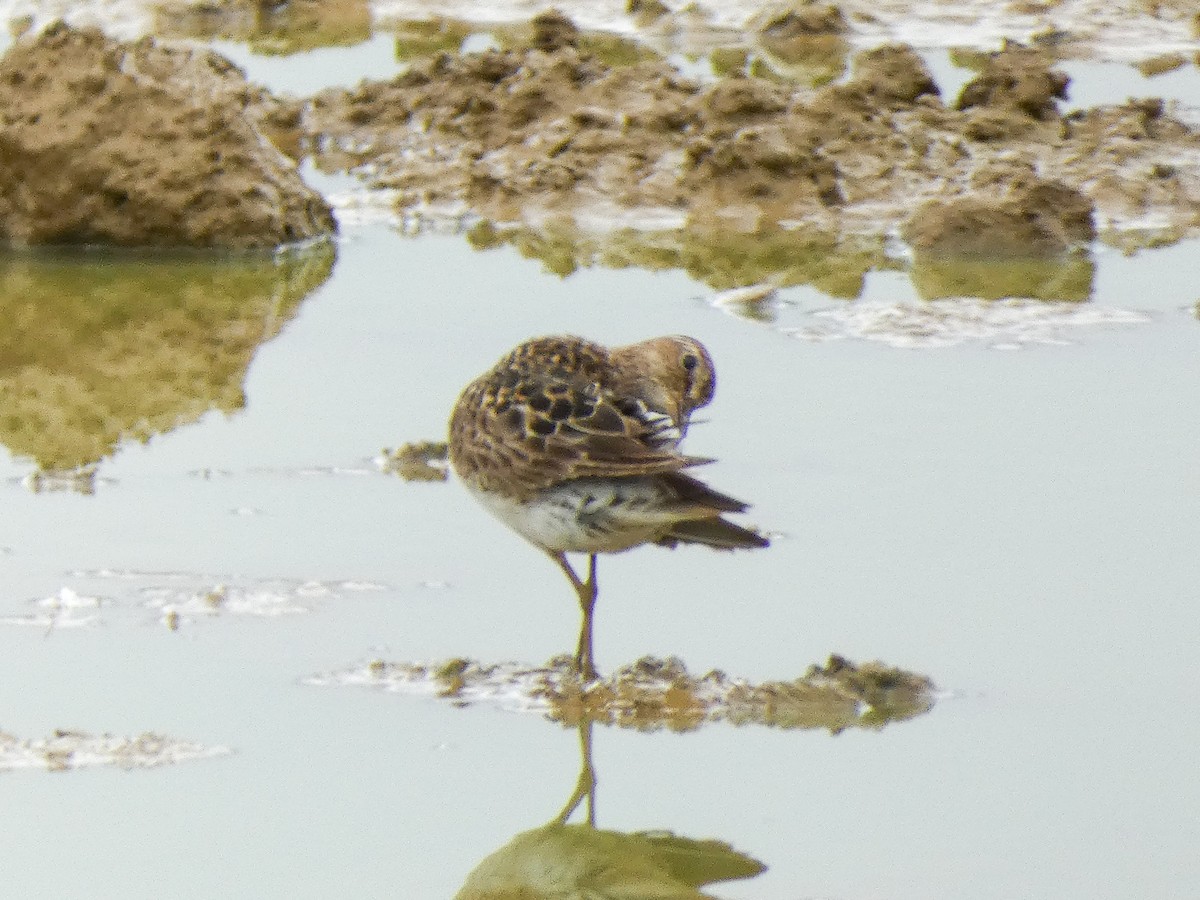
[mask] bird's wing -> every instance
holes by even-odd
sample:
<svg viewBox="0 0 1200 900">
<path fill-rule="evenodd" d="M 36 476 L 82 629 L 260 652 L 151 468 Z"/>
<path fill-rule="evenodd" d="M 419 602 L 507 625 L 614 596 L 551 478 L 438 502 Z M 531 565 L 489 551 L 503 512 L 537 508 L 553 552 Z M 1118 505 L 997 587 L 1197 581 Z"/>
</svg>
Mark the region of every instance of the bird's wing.
<svg viewBox="0 0 1200 900">
<path fill-rule="evenodd" d="M 650 411 L 641 400 L 619 397 L 586 380 L 550 375 L 523 378 L 518 386 L 494 388 L 480 386 L 474 403 L 468 395 L 452 425 L 452 433 L 459 429 L 457 469 L 469 468 L 480 481 L 500 480 L 509 491 L 529 494 L 566 480 L 585 477 L 630 477 L 679 471 L 711 460 L 683 455 L 675 450 L 680 430 L 669 417 Z"/>
</svg>

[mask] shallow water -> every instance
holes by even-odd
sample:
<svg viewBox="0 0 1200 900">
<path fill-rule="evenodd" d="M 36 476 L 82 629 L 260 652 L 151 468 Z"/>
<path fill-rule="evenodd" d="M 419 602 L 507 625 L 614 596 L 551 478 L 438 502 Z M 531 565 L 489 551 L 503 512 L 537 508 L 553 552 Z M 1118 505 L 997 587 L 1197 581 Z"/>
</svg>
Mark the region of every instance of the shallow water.
<svg viewBox="0 0 1200 900">
<path fill-rule="evenodd" d="M 55 446 L 15 445 L 0 465 L 0 619 L 1 650 L 0 727 L 26 740 L 67 728 L 127 735 L 156 731 L 235 753 L 144 772 L 9 773 L 4 780 L 4 893 L 16 897 L 451 897 L 487 855 L 554 818 L 572 796 L 581 764 L 577 733 L 531 715 L 303 682 L 308 676 L 373 659 L 542 660 L 573 645 L 578 611 L 555 568 L 480 511 L 455 483 L 407 483 L 379 472 L 372 459 L 383 446 L 440 437 L 457 390 L 512 344 L 535 333 L 576 332 L 610 343 L 681 331 L 707 343 L 721 373 L 718 397 L 688 449 L 721 459 L 705 473 L 717 487 L 754 503 L 753 520 L 779 536 L 770 551 L 732 555 L 648 549 L 602 561 L 596 644 L 602 669 L 652 653 L 752 678 L 792 678 L 833 652 L 926 672 L 945 693 L 930 714 L 877 731 L 819 732 L 711 725 L 691 734 L 594 729 L 595 823 L 618 833 L 654 829 L 725 841 L 769 867 L 763 875 L 709 889 L 726 898 L 1186 898 L 1200 885 L 1200 785 L 1193 762 L 1200 726 L 1186 711 L 1197 691 L 1200 393 L 1195 389 L 1200 241 L 1131 255 L 1094 248 L 1089 308 L 1142 315 L 1055 333 L 1065 344 L 970 340 L 950 347 L 902 349 L 869 339 L 803 340 L 792 334 L 846 303 L 805 283 L 778 291 L 773 319 L 721 315 L 711 286 L 678 270 L 583 268 L 562 279 L 508 245 L 477 253 L 460 234 L 405 237 L 378 224 L 348 229 L 335 252 L 293 269 L 271 262 L 208 267 L 179 259 L 155 282 L 152 263 L 93 258 L 7 263 L 9 320 L 27 324 L 3 346 L 0 393 L 5 434 L 26 434 L 11 402 L 29 369 L 107 386 L 131 434 L 81 491 L 31 485 L 32 455 L 79 447 L 78 431 Z M 173 320 L 138 314 L 146 349 L 88 345 L 100 298 L 133 297 L 148 284 L 166 308 L 223 336 L 209 345 Z M 868 271 L 858 303 L 915 303 L 921 295 L 906 271 Z M 65 387 L 44 408 L 78 413 Z M 224 599 L 186 606 L 182 598 L 209 592 Z"/>
<path fill-rule="evenodd" d="M 236 749 L 233 757 L 137 775 L 9 776 L 8 881 L 15 895 L 90 896 L 98 883 L 128 896 L 209 896 L 233 882 L 243 896 L 407 895 L 447 897 L 487 853 L 552 817 L 570 794 L 578 766 L 574 734 L 533 717 L 297 683 L 306 675 L 371 657 L 540 660 L 571 645 L 577 613 L 559 573 L 473 506 L 455 484 L 410 484 L 376 473 L 369 459 L 381 446 L 438 435 L 458 388 L 502 349 L 533 331 L 578 331 L 610 342 L 678 330 L 704 339 L 721 367 L 721 395 L 693 446 L 722 460 L 709 474 L 716 485 L 755 502 L 754 520 L 784 535 L 768 553 L 730 555 L 647 550 L 603 561 L 597 651 L 607 667 L 652 652 L 750 677 L 791 677 L 832 651 L 927 671 L 949 695 L 926 717 L 881 732 L 841 735 L 713 727 L 685 736 L 597 731 L 599 825 L 723 838 L 771 867 L 754 881 L 722 887 L 721 896 L 1185 896 L 1197 879 L 1193 718 L 1179 713 L 1195 689 L 1197 488 L 1194 451 L 1200 432 L 1194 361 L 1200 327 L 1190 311 L 1197 245 L 1099 259 L 1096 302 L 1149 312 L 1149 323 L 1085 332 L 1077 344 L 1001 352 L 980 345 L 912 352 L 855 341 L 809 344 L 709 308 L 706 288 L 681 275 L 591 269 L 559 281 L 507 248 L 478 255 L 457 237 L 406 239 L 374 227 L 347 236 L 333 274 L 256 353 L 245 380 L 246 406 L 125 447 L 100 465 L 95 495 L 27 490 L 28 461 L 5 462 L 5 611 L 18 615 L 65 587 L 111 600 L 90 628 L 0 628 L 6 671 L 4 730 L 29 737 L 64 727 L 131 733 L 149 729 Z M 270 618 L 230 613 L 166 628 L 145 590 L 172 585 L 171 573 L 248 590 L 264 579 L 376 585 L 303 601 L 303 611 Z M 911 294 L 897 275 L 869 277 L 867 296 Z"/>
</svg>

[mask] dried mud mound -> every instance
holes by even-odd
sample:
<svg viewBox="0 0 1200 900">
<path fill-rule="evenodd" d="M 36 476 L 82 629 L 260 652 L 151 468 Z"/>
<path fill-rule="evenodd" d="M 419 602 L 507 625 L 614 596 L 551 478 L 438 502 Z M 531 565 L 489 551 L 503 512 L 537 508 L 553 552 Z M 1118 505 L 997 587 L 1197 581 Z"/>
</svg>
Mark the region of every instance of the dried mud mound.
<svg viewBox="0 0 1200 900">
<path fill-rule="evenodd" d="M 570 217 L 602 210 L 669 210 L 689 226 L 750 231 L 795 222 L 840 233 L 886 232 L 905 223 L 920 203 L 982 196 L 995 210 L 990 235 L 1019 226 L 1015 240 L 1033 253 L 1052 252 L 1090 238 L 1096 229 L 1154 226 L 1186 230 L 1200 226 L 1200 133 L 1157 105 L 1138 102 L 1062 115 L 1068 81 L 1045 52 L 1014 45 L 980 59 L 981 72 L 953 103 L 945 103 L 919 56 L 906 45 L 886 45 L 857 55 L 847 82 L 815 89 L 742 74 L 703 84 L 682 76 L 664 60 L 648 59 L 616 67 L 583 50 L 573 26 L 559 15 L 536 19 L 529 46 L 474 54 L 438 53 L 397 77 L 315 95 L 302 115 L 302 128 L 321 168 L 356 171 L 372 187 L 394 189 L 401 208 L 471 210 L 497 221 L 545 221 L 547 214 Z M 960 207 L 956 217 L 973 228 L 980 214 Z M 1068 201 L 1065 218 L 1054 216 L 1054 193 Z"/>
<path fill-rule="evenodd" d="M 943 254 L 1003 256 L 1055 255 L 1090 241 L 1095 237 L 1092 202 L 1078 191 L 1063 184 L 1038 178 L 1032 172 L 1006 171 L 991 179 L 975 179 L 981 185 L 978 193 L 945 200 L 931 200 L 922 205 L 904 227 L 903 236 L 918 253 L 931 252 Z"/>
<path fill-rule="evenodd" d="M 249 86 L 239 69 L 213 52 L 165 47 L 148 38 L 129 44 L 112 41 L 95 29 L 76 30 L 60 24 L 12 48 L 0 61 L 0 114 L 3 124 L 0 152 L 0 238 L 17 245 L 74 244 L 169 247 L 266 248 L 331 234 L 336 228 L 329 205 L 303 183 L 294 164 L 260 134 L 255 121 L 269 128 L 273 106 L 264 91 Z"/>
</svg>

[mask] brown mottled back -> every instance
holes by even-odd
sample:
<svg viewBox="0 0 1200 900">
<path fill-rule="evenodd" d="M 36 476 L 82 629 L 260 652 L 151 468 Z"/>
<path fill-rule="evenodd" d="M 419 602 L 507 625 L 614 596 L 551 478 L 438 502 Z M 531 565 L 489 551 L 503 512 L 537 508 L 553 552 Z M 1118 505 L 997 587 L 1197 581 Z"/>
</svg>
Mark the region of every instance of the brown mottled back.
<svg viewBox="0 0 1200 900">
<path fill-rule="evenodd" d="M 533 339 L 518 346 L 462 392 L 450 423 L 450 459 L 457 474 L 481 489 L 521 499 L 562 481 L 584 477 L 623 477 L 674 472 L 709 460 L 682 455 L 674 449 L 685 426 L 644 391 L 616 384 L 612 353 L 618 353 L 583 338 L 558 336 Z M 662 348 L 655 345 L 651 352 L 660 356 Z M 704 364 L 711 373 L 711 363 L 704 354 Z M 685 420 L 692 408 L 681 411 Z M 703 402 L 711 398 L 710 388 Z"/>
</svg>

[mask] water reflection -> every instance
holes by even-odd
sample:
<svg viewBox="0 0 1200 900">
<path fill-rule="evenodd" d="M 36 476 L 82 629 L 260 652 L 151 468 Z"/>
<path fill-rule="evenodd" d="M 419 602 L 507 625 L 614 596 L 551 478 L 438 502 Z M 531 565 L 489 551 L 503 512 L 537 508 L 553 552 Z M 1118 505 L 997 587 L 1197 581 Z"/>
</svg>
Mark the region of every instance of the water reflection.
<svg viewBox="0 0 1200 900">
<path fill-rule="evenodd" d="M 428 57 L 440 52 L 458 52 L 466 38 L 477 30 L 472 24 L 456 19 L 436 17 L 428 20 L 402 20 L 392 23 L 390 28 L 395 34 L 395 54 L 398 61 L 405 62 Z"/>
<path fill-rule="evenodd" d="M 207 40 L 220 39 L 246 42 L 253 52 L 264 55 L 288 55 L 325 47 L 352 46 L 369 40 L 372 35 L 372 18 L 367 0 L 334 0 L 317 3 L 249 3 L 195 4 L 165 0 L 157 5 L 154 31 L 156 35 Z"/>
<path fill-rule="evenodd" d="M 603 900 L 607 898 L 658 900 L 701 900 L 713 896 L 698 889 L 714 882 L 751 878 L 765 871 L 766 866 L 720 840 L 687 838 L 667 831 L 621 832 L 596 828 L 596 774 L 592 759 L 592 724 L 587 721 L 578 727 L 582 763 L 576 785 L 564 808 L 546 825 L 521 833 L 477 865 L 456 895 L 456 900 L 499 900 L 505 898 L 528 900 Z M 585 821 L 570 825 L 569 820 L 582 805 Z"/>
<path fill-rule="evenodd" d="M 883 237 L 839 235 L 819 229 L 770 227 L 742 232 L 735 229 L 695 228 L 658 231 L 647 231 L 628 228 L 600 233 L 587 232 L 569 222 L 560 220 L 538 229 L 527 227 L 501 228 L 490 222 L 479 223 L 468 232 L 468 239 L 477 251 L 509 245 L 526 257 L 541 260 L 548 272 L 564 277 L 583 267 L 636 268 L 653 271 L 680 269 L 718 291 L 769 282 L 778 287 L 810 285 L 833 297 L 851 299 L 861 294 L 867 272 L 901 265 L 885 255 Z"/>
<path fill-rule="evenodd" d="M 276 335 L 304 298 L 329 277 L 335 258 L 335 247 L 325 243 L 274 255 L 207 256 L 80 253 L 0 255 L 0 319 L 7 324 L 0 337 L 0 440 L 14 455 L 31 459 L 37 467 L 30 486 L 62 486 L 85 494 L 94 489 L 96 465 L 127 441 L 145 442 L 155 435 L 195 421 L 212 408 L 229 413 L 244 407 L 243 378 L 258 346 Z"/>
<path fill-rule="evenodd" d="M 957 297 L 968 297 L 989 300 L 1009 298 L 1024 298 L 1037 300 L 1082 302 L 1091 298 L 1095 275 L 1095 264 L 1090 252 L 1077 252 L 1048 257 L 990 259 L 975 257 L 947 257 L 917 252 L 910 275 L 921 299 L 930 300 Z"/>
<path fill-rule="evenodd" d="M 681 269 L 718 292 L 763 285 L 779 289 L 807 284 L 836 299 L 856 299 L 862 294 L 868 272 L 904 269 L 909 264 L 886 253 L 883 237 L 842 235 L 816 228 L 765 228 L 744 232 L 703 228 L 650 231 L 627 228 L 599 233 L 589 232 L 564 219 L 538 227 L 503 227 L 487 221 L 475 224 L 466 236 L 477 251 L 510 245 L 527 258 L 540 260 L 548 272 L 565 278 L 580 269 L 594 267 L 658 270 Z M 920 298 L 928 300 L 962 297 L 990 300 L 1009 298 L 1080 302 L 1092 297 L 1096 263 L 1088 250 L 1053 256 L 989 258 L 916 253 L 909 272 Z M 745 317 L 764 321 L 764 307 L 750 303 Z"/>
</svg>

